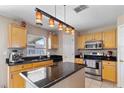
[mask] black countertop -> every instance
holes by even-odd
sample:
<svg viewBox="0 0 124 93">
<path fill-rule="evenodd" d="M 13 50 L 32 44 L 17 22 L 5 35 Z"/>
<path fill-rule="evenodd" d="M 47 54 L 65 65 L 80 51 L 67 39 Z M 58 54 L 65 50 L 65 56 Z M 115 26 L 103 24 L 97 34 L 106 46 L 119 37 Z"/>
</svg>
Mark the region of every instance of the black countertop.
<svg viewBox="0 0 124 93">
<path fill-rule="evenodd" d="M 94 56 L 90 55 L 86 55 L 85 54 L 84 59 L 86 59 L 99 60 L 111 61 L 116 62 L 117 61 L 117 57 L 115 56 L 109 56 L 111 57 L 103 56 Z"/>
<path fill-rule="evenodd" d="M 25 64 L 34 63 L 47 61 L 52 59 L 48 58 L 44 58 L 46 59 L 39 59 L 29 60 L 19 61 L 14 63 L 7 61 L 6 61 L 8 65 L 8 66 L 12 66 Z"/>
<path fill-rule="evenodd" d="M 83 68 L 84 68 L 84 65 L 80 65 L 75 63 L 67 62 L 58 62 L 57 65 L 46 67 L 44 67 L 30 71 L 28 71 L 20 73 L 21 76 L 28 82 L 35 87 L 42 88 L 46 88 L 51 86 L 62 80 L 67 77 Z"/>
<path fill-rule="evenodd" d="M 117 61 L 117 57 L 115 56 L 109 56 L 111 57 L 103 56 L 96 56 L 88 55 L 84 55 L 84 57 L 80 57 L 79 55 L 76 55 L 75 58 L 81 58 L 85 60 L 86 59 L 101 60 L 110 61 L 115 61 L 113 62 Z"/>
</svg>

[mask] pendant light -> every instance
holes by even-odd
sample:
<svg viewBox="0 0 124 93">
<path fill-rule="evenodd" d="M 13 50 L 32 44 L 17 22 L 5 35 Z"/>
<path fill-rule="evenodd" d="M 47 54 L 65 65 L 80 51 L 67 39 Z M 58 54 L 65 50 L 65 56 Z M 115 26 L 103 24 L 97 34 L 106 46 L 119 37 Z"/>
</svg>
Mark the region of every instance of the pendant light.
<svg viewBox="0 0 124 93">
<path fill-rule="evenodd" d="M 64 5 L 64 20 L 66 23 L 66 5 Z M 64 30 L 66 33 L 70 33 L 69 27 L 67 25 Z"/>
<path fill-rule="evenodd" d="M 42 24 L 42 17 L 43 17 L 41 12 L 40 11 L 36 11 L 35 18 L 36 16 L 36 20 L 35 20 L 37 24 Z"/>
<path fill-rule="evenodd" d="M 66 33 L 70 33 L 70 28 L 68 27 L 66 27 L 65 30 Z"/>
<path fill-rule="evenodd" d="M 50 27 L 54 27 L 55 23 L 54 25 L 54 20 L 55 19 L 51 18 L 49 20 L 49 25 Z"/>
<path fill-rule="evenodd" d="M 50 18 L 49 21 L 49 25 L 50 27 L 54 27 L 55 23 L 53 18 Z M 55 6 L 55 18 L 56 16 L 56 4 Z"/>
<path fill-rule="evenodd" d="M 73 35 L 75 34 L 75 30 L 73 28 L 71 31 L 72 36 Z"/>
<path fill-rule="evenodd" d="M 66 22 L 66 5 L 64 5 L 64 22 Z M 67 26 L 66 26 L 64 30 L 66 33 L 69 33 L 69 30 Z"/>
<path fill-rule="evenodd" d="M 59 21 L 58 28 L 60 31 L 63 30 L 63 24 L 60 22 Z"/>
</svg>

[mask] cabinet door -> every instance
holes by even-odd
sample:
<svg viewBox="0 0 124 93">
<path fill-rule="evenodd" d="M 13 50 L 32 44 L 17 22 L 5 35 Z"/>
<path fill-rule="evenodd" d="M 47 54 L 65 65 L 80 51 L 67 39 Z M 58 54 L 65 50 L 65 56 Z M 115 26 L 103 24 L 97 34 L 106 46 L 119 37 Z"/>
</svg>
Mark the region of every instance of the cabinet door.
<svg viewBox="0 0 124 93">
<path fill-rule="evenodd" d="M 92 41 L 93 40 L 93 36 L 90 32 L 89 34 L 85 34 L 85 41 Z"/>
<path fill-rule="evenodd" d="M 48 48 L 51 49 L 57 49 L 59 45 L 59 42 L 58 35 L 51 34 L 49 35 Z"/>
<path fill-rule="evenodd" d="M 103 36 L 104 48 L 116 48 L 116 31 L 114 30 L 110 31 L 105 31 L 103 32 Z"/>
<path fill-rule="evenodd" d="M 102 71 L 102 77 L 104 80 L 113 81 L 111 82 L 116 82 L 116 65 L 111 65 L 111 63 L 109 61 L 110 65 L 108 64 L 109 65 L 103 64 Z"/>
<path fill-rule="evenodd" d="M 9 30 L 9 34 L 8 32 L 9 36 L 8 34 L 9 38 L 9 47 L 13 48 L 11 47 L 17 47 L 22 48 L 26 47 L 27 39 L 27 32 L 25 28 L 18 26 L 14 24 L 11 24 Z"/>
<path fill-rule="evenodd" d="M 18 74 L 20 73 L 13 73 L 11 74 L 10 75 L 10 85 L 11 83 L 10 87 L 13 88 L 24 88 L 25 86 L 25 80 Z"/>
<path fill-rule="evenodd" d="M 93 33 L 93 40 L 103 40 L 103 37 L 102 32 L 97 32 Z"/>
<path fill-rule="evenodd" d="M 75 61 L 75 63 L 80 64 L 84 64 L 83 59 L 81 58 L 76 58 Z"/>
<path fill-rule="evenodd" d="M 20 45 L 23 49 L 24 48 L 27 46 L 27 33 L 26 29 L 22 28 L 20 28 L 20 33 L 19 31 L 20 35 Z"/>
<path fill-rule="evenodd" d="M 59 43 L 58 45 L 59 40 L 58 39 L 58 35 L 54 35 L 54 48 L 58 48 L 58 47 Z"/>
<path fill-rule="evenodd" d="M 85 35 L 82 35 L 78 36 L 78 49 L 84 49 L 85 45 Z"/>
</svg>

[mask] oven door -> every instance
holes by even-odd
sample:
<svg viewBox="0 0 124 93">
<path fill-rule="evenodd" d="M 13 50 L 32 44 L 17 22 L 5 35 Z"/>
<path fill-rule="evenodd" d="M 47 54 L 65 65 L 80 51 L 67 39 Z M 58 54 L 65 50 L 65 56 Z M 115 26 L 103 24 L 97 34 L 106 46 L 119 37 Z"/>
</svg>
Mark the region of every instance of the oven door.
<svg viewBox="0 0 124 93">
<path fill-rule="evenodd" d="M 85 66 L 85 72 L 93 75 L 101 75 L 102 74 L 101 71 L 101 61 L 99 60 L 85 60 L 85 64 L 86 68 Z"/>
</svg>

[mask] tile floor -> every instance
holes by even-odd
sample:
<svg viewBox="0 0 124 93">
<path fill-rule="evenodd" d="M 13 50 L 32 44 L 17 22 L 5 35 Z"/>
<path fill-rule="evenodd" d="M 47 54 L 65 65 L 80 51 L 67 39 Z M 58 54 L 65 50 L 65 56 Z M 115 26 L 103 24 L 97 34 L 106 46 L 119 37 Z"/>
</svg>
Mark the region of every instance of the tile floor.
<svg viewBox="0 0 124 93">
<path fill-rule="evenodd" d="M 117 85 L 111 82 L 103 81 L 98 81 L 93 79 L 87 78 L 85 78 L 85 88 L 118 88 L 115 86 Z"/>
</svg>

